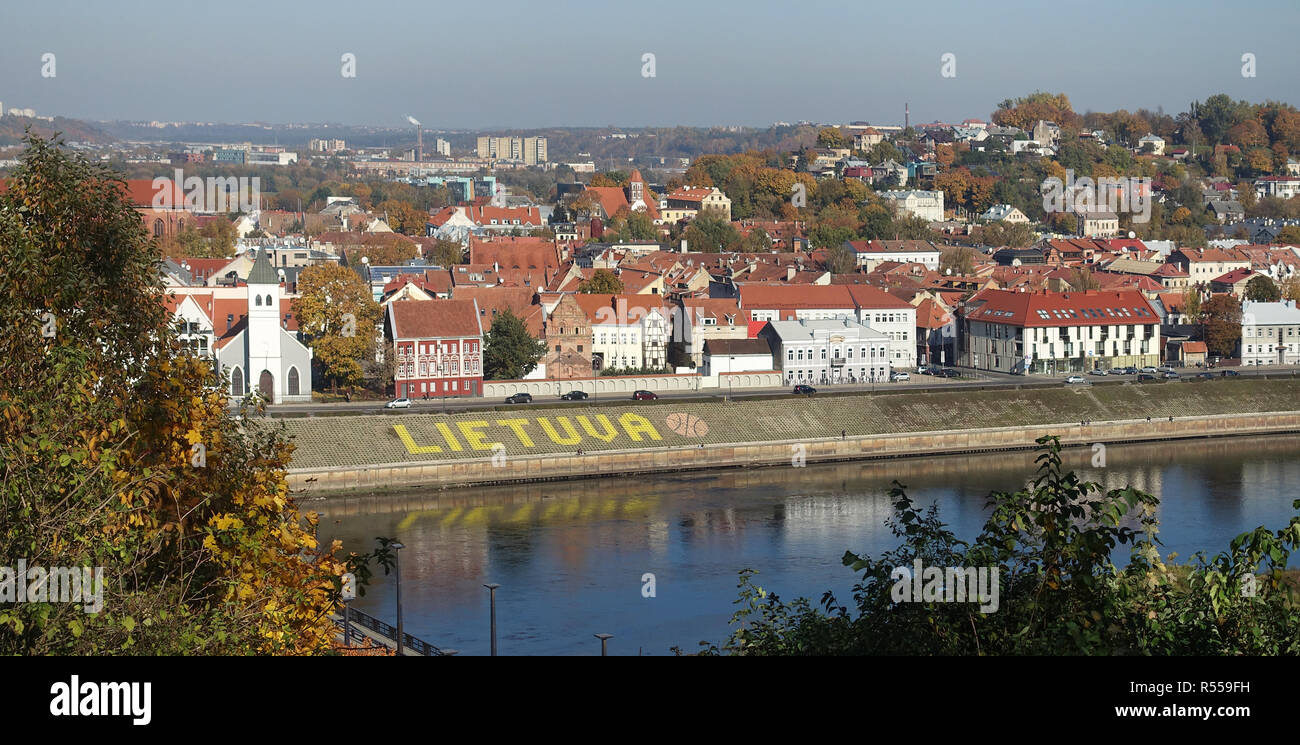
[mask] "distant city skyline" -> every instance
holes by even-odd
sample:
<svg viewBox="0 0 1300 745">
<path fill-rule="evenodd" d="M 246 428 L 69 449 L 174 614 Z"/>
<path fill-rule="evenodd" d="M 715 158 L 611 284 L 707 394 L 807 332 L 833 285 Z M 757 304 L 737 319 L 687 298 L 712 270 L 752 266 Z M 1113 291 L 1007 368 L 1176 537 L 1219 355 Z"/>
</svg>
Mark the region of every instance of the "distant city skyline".
<svg viewBox="0 0 1300 745">
<path fill-rule="evenodd" d="M 1300 20 L 1300 5 L 1273 0 L 1232 7 L 1200 0 L 1154 7 L 1100 0 L 1066 16 L 1025 1 L 978 5 L 936 1 L 920 12 L 908 4 L 841 5 L 813 0 L 804 3 L 732 2 L 613 6 L 583 0 L 560 7 L 503 0 L 490 6 L 379 2 L 363 6 L 327 0 L 304 6 L 233 1 L 221 4 L 124 2 L 102 7 L 58 0 L 0 10 L 6 41 L 0 45 L 0 103 L 83 120 L 300 123 L 401 127 L 412 114 L 430 131 L 615 126 L 769 126 L 778 121 L 902 123 L 905 102 L 915 123 L 989 117 L 1000 101 L 1039 90 L 1066 93 L 1077 112 L 1162 107 L 1171 114 L 1220 91 L 1236 100 L 1300 102 L 1300 50 L 1291 38 Z M 1255 77 L 1242 76 L 1244 54 L 1254 55 Z M 355 55 L 355 77 L 344 77 L 344 54 Z M 653 54 L 654 77 L 644 77 L 646 54 Z M 942 74 L 945 54 L 951 54 L 951 78 Z M 44 57 L 54 54 L 52 78 Z"/>
</svg>

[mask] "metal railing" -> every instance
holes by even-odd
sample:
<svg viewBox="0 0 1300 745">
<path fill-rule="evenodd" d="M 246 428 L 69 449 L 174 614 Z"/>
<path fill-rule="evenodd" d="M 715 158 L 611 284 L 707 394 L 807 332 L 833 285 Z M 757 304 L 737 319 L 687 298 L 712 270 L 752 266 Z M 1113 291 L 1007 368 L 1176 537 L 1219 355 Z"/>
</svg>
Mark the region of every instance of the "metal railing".
<svg viewBox="0 0 1300 745">
<path fill-rule="evenodd" d="M 394 641 L 397 637 L 397 629 L 392 625 L 354 608 L 348 608 L 346 614 L 353 623 L 370 630 L 378 634 L 387 640 Z M 431 644 L 404 632 L 403 637 L 403 647 L 423 656 L 449 656 L 439 648 Z M 346 627 L 343 613 L 334 617 L 334 623 L 342 629 Z"/>
</svg>

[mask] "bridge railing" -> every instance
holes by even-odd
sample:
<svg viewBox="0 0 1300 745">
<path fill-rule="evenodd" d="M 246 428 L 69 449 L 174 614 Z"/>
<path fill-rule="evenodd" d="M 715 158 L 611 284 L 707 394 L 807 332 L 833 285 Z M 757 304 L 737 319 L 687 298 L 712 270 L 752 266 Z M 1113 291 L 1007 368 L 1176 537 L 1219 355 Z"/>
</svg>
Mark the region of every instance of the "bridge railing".
<svg viewBox="0 0 1300 745">
<path fill-rule="evenodd" d="M 358 609 L 348 608 L 346 614 L 337 615 L 334 619 L 335 624 L 342 629 L 346 627 L 345 616 L 358 625 L 374 632 L 389 640 L 397 640 L 397 628 Z M 408 633 L 402 632 L 403 647 L 411 650 L 422 656 L 449 656 L 439 648 Z"/>
</svg>

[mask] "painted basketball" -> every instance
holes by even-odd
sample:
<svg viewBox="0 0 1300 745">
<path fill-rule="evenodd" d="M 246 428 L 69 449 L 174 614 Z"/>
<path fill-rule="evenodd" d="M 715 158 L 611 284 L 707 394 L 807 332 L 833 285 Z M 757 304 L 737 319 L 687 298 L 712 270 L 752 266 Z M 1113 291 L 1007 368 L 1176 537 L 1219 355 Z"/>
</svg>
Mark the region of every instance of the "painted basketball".
<svg viewBox="0 0 1300 745">
<path fill-rule="evenodd" d="M 709 431 L 707 424 L 699 417 L 692 414 L 678 412 L 669 415 L 666 419 L 667 426 L 674 432 L 685 437 L 705 437 Z"/>
</svg>

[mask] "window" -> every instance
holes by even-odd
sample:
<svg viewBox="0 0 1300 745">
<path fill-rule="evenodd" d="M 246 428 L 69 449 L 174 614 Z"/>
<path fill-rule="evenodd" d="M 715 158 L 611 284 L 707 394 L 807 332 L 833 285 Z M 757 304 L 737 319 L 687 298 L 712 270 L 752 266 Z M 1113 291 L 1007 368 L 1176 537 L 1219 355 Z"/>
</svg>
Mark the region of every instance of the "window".
<svg viewBox="0 0 1300 745">
<path fill-rule="evenodd" d="M 794 361 L 794 349 L 787 349 L 787 361 Z"/>
<path fill-rule="evenodd" d="M 262 304 L 262 300 L 261 296 L 255 296 L 255 306 L 256 306 L 260 307 Z"/>
</svg>

